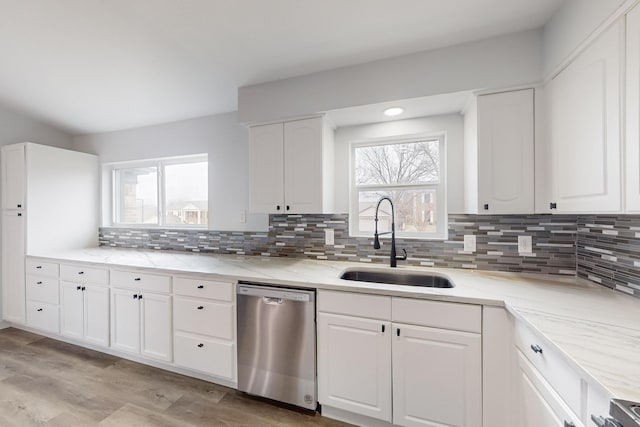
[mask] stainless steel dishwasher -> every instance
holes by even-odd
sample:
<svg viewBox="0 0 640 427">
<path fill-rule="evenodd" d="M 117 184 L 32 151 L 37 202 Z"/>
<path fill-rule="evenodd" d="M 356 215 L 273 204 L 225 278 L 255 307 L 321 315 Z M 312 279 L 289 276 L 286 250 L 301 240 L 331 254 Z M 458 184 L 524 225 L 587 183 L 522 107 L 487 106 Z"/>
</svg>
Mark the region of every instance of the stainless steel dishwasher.
<svg viewBox="0 0 640 427">
<path fill-rule="evenodd" d="M 238 389 L 247 393 L 268 398 L 313 410 L 317 408 L 316 364 L 315 291 L 275 287 L 249 282 L 240 282 L 237 287 L 238 369 Z"/>
</svg>

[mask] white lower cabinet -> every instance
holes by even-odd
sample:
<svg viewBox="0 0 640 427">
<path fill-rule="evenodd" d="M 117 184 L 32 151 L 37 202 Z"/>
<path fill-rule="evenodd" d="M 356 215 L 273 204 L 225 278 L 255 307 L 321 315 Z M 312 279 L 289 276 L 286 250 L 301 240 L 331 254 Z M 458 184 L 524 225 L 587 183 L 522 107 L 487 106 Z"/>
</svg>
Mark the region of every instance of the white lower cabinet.
<svg viewBox="0 0 640 427">
<path fill-rule="evenodd" d="M 25 323 L 26 306 L 25 293 L 26 295 L 25 276 L 25 219 L 23 212 L 11 211 L 5 211 L 2 218 L 2 316 L 4 320 L 14 323 L 21 324 Z"/>
<path fill-rule="evenodd" d="M 551 386 L 519 350 L 517 350 L 517 369 L 516 382 L 518 386 L 519 414 L 518 426 L 525 427 L 579 427 L 584 426 L 565 404 L 559 395 L 555 392 Z"/>
<path fill-rule="evenodd" d="M 399 324 L 394 323 L 393 351 L 393 424 L 405 426 L 482 426 L 481 334 Z"/>
<path fill-rule="evenodd" d="M 61 319 L 61 335 L 89 342 L 96 345 L 107 347 L 109 343 L 109 288 L 102 286 L 65 282 L 61 282 L 60 287 Z"/>
<path fill-rule="evenodd" d="M 173 277 L 175 295 L 173 308 L 174 330 L 174 361 L 176 365 L 191 369 L 221 378 L 228 381 L 234 381 L 236 377 L 236 356 L 235 323 L 236 313 L 234 300 L 235 296 L 233 283 L 227 282 L 206 280 L 196 277 Z"/>
<path fill-rule="evenodd" d="M 391 361 L 391 322 L 325 313 L 318 313 L 318 392 L 320 403 L 359 414 L 390 422 L 392 418 Z"/>
<path fill-rule="evenodd" d="M 126 289 L 112 288 L 111 293 L 111 347 L 118 350 L 139 354 L 163 361 L 172 361 L 171 320 L 171 296 Z"/>
<path fill-rule="evenodd" d="M 28 302 L 26 305 L 26 317 L 27 325 L 40 330 L 49 332 L 58 333 L 59 331 L 59 309 L 57 305 L 37 302 Z"/>
<path fill-rule="evenodd" d="M 362 311 L 357 305 L 347 304 L 361 298 L 372 298 L 355 294 L 319 291 L 318 336 L 318 387 L 320 404 L 402 426 L 451 426 L 482 427 L 482 373 L 481 334 L 469 331 L 479 330 L 481 319 L 480 306 L 427 301 L 412 304 L 412 300 L 403 298 L 379 297 L 377 310 L 368 310 L 367 315 L 383 318 L 375 319 L 347 315 L 349 311 Z M 391 319 L 411 319 L 415 324 L 392 322 L 387 317 L 393 304 L 394 310 Z M 445 316 L 449 309 L 454 310 L 457 316 Z M 395 308 L 403 308 L 404 312 L 396 314 Z M 454 330 L 446 327 L 465 329 Z"/>
</svg>

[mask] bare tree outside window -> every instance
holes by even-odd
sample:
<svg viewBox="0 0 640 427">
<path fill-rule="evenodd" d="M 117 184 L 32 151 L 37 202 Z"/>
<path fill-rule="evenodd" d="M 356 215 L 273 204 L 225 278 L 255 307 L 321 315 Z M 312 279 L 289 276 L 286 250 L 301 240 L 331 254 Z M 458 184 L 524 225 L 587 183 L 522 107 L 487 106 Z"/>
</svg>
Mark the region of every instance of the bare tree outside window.
<svg viewBox="0 0 640 427">
<path fill-rule="evenodd" d="M 358 232 L 372 232 L 374 228 L 374 213 L 377 202 L 382 196 L 389 196 L 394 202 L 396 213 L 396 230 L 400 233 L 422 234 L 436 233 L 438 226 L 437 190 L 441 182 L 441 139 L 427 140 L 356 146 L 354 150 L 354 182 L 358 204 Z M 386 231 L 390 229 L 391 218 L 389 208 L 382 205 L 379 214 L 379 231 Z"/>
</svg>

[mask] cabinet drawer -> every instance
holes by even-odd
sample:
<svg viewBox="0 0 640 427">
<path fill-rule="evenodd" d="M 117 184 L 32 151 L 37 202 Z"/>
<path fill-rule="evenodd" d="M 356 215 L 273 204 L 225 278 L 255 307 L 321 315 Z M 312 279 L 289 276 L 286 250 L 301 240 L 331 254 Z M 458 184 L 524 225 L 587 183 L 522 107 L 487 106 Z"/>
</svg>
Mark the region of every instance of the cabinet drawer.
<svg viewBox="0 0 640 427">
<path fill-rule="evenodd" d="M 26 292 L 27 300 L 53 304 L 59 304 L 59 281 L 56 279 L 44 277 L 33 276 L 29 275 L 26 280 Z"/>
<path fill-rule="evenodd" d="M 318 311 L 353 316 L 370 318 L 387 320 L 391 320 L 391 297 L 365 294 L 329 291 L 318 291 Z"/>
<path fill-rule="evenodd" d="M 86 267 L 78 265 L 68 265 L 62 264 L 60 267 L 60 278 L 63 280 L 75 283 L 91 283 L 95 284 L 108 285 L 108 270 L 90 267 Z"/>
<path fill-rule="evenodd" d="M 220 303 L 190 298 L 174 297 L 174 321 L 175 329 L 187 332 L 205 335 L 225 339 L 233 339 L 234 312 L 232 304 L 226 303 Z"/>
<path fill-rule="evenodd" d="M 542 340 L 537 333 L 521 322 L 517 322 L 516 327 L 516 345 L 522 353 L 539 372 L 567 404 L 575 414 L 581 414 L 582 405 L 581 402 L 581 376 L 558 354 L 556 350 L 548 345 L 546 340 Z M 536 348 L 537 352 L 532 347 Z"/>
<path fill-rule="evenodd" d="M 173 277 L 173 283 L 174 293 L 180 295 L 213 299 L 222 301 L 233 302 L 233 284 L 229 282 L 222 282 L 181 277 Z"/>
<path fill-rule="evenodd" d="M 59 264 L 55 263 L 47 262 L 43 262 L 39 260 L 27 259 L 26 264 L 26 274 L 33 274 L 41 276 L 54 277 L 58 278 L 59 270 Z"/>
<path fill-rule="evenodd" d="M 392 321 L 439 328 L 481 333 L 481 306 L 476 305 L 412 299 L 394 297 L 392 303 Z"/>
<path fill-rule="evenodd" d="M 151 274 L 128 271 L 113 270 L 111 273 L 111 285 L 119 287 L 133 288 L 139 290 L 146 290 L 158 292 L 169 293 L 171 292 L 171 277 Z"/>
<path fill-rule="evenodd" d="M 223 341 L 193 336 L 188 334 L 176 333 L 174 339 L 174 364 L 219 377 L 233 380 L 235 376 L 235 347 L 233 342 L 229 341 Z"/>
<path fill-rule="evenodd" d="M 57 306 L 49 304 L 36 302 L 27 302 L 27 325 L 36 329 L 51 332 L 59 333 L 59 309 Z"/>
</svg>

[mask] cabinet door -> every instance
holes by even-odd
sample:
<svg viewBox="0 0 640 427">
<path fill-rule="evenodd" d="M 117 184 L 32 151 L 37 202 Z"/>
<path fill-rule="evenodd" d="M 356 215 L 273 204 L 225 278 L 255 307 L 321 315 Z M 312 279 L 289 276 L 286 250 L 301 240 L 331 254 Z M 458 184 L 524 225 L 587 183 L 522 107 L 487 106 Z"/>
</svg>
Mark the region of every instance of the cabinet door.
<svg viewBox="0 0 640 427">
<path fill-rule="evenodd" d="M 2 221 L 2 308 L 3 319 L 12 322 L 21 324 L 25 323 L 26 286 L 25 281 L 25 218 L 22 212 L 9 211 L 4 213 Z"/>
<path fill-rule="evenodd" d="M 142 331 L 142 340 L 141 345 L 143 355 L 166 361 L 172 361 L 172 316 L 171 297 L 167 295 L 161 295 L 146 292 L 141 297 Z"/>
<path fill-rule="evenodd" d="M 391 339 L 390 322 L 320 313 L 318 319 L 318 395 L 321 404 L 391 422 Z"/>
<path fill-rule="evenodd" d="M 2 151 L 2 207 L 5 209 L 16 209 L 25 208 L 26 183 L 25 166 L 25 148 L 23 144 L 4 147 Z"/>
<path fill-rule="evenodd" d="M 640 6 L 636 6 L 627 14 L 626 39 L 626 153 L 626 205 L 627 211 L 640 212 Z"/>
<path fill-rule="evenodd" d="M 60 285 L 61 321 L 61 334 L 72 338 L 79 339 L 83 338 L 84 323 L 83 302 L 83 293 L 79 284 L 68 282 L 62 282 Z"/>
<path fill-rule="evenodd" d="M 547 85 L 549 133 L 552 156 L 554 201 L 557 205 L 557 212 L 592 213 L 621 211 L 621 185 L 620 72 L 622 40 L 624 31 L 622 21 L 618 21 L 598 38 L 577 58 Z"/>
<path fill-rule="evenodd" d="M 250 211 L 255 212 L 275 213 L 284 211 L 284 184 L 283 151 L 284 128 L 282 123 L 250 127 L 249 134 L 250 166 L 249 170 L 250 180 Z"/>
<path fill-rule="evenodd" d="M 582 426 L 578 419 L 562 401 L 531 363 L 517 349 L 517 359 L 518 365 L 516 379 L 518 394 L 518 412 L 519 420 L 517 425 L 523 427 L 563 427 L 572 423 L 576 426 Z"/>
<path fill-rule="evenodd" d="M 393 424 L 403 426 L 461 426 L 470 427 L 482 425 L 481 334 L 405 325 L 393 323 Z"/>
<path fill-rule="evenodd" d="M 111 291 L 111 347 L 118 350 L 135 353 L 140 353 L 140 316 L 139 301 L 137 297 L 140 294 L 136 291 L 114 288 Z"/>
<path fill-rule="evenodd" d="M 109 288 L 100 286 L 90 285 L 86 285 L 84 293 L 84 334 L 85 340 L 94 344 L 107 347 L 109 344 Z"/>
<path fill-rule="evenodd" d="M 322 213 L 322 191 L 323 127 L 321 118 L 310 119 L 288 122 L 284 123 L 284 183 L 285 211 L 293 213 Z"/>
<path fill-rule="evenodd" d="M 534 100 L 533 89 L 528 89 L 488 95 L 478 96 L 478 211 L 484 213 L 499 214 L 534 213 Z"/>
</svg>

